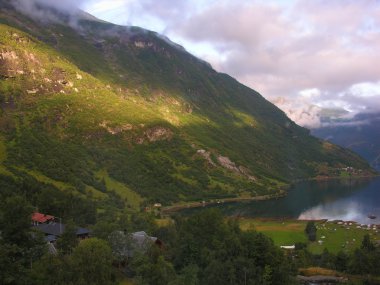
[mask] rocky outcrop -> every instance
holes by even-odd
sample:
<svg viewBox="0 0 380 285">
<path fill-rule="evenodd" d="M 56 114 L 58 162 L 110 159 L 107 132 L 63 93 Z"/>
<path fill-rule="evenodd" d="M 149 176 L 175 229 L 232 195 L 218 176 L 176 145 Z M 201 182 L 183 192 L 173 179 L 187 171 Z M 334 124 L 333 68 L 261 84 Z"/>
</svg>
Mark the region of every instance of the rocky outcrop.
<svg viewBox="0 0 380 285">
<path fill-rule="evenodd" d="M 238 168 L 239 168 L 240 173 L 247 177 L 249 180 L 253 181 L 257 181 L 257 180 L 252 174 L 251 176 L 251 171 L 247 168 L 243 166 L 239 166 Z"/>
<path fill-rule="evenodd" d="M 168 140 L 172 139 L 173 135 L 173 131 L 168 128 L 158 126 L 146 130 L 143 135 L 136 138 L 135 142 L 138 144 L 142 144 L 146 142 L 152 142 Z"/>
<path fill-rule="evenodd" d="M 137 42 L 134 42 L 134 44 L 136 47 L 141 48 L 152 47 L 153 45 L 153 43 L 151 42 L 135 41 Z"/>
<path fill-rule="evenodd" d="M 198 151 L 197 149 L 197 154 L 203 157 L 211 166 L 216 167 L 218 166 L 217 163 L 222 167 L 226 169 L 239 175 L 243 176 L 252 181 L 257 181 L 257 179 L 252 175 L 250 170 L 247 168 L 243 166 L 237 166 L 235 162 L 231 161 L 228 157 L 217 155 L 216 160 L 217 158 L 217 162 L 218 163 L 214 162 L 211 157 L 211 152 L 203 149 L 199 149 Z"/>
<path fill-rule="evenodd" d="M 151 142 L 166 140 L 172 139 L 173 133 L 170 129 L 162 127 L 153 127 L 155 128 L 148 129 L 145 133 L 146 138 Z"/>
<path fill-rule="evenodd" d="M 19 74 L 21 74 L 17 71 L 22 71 L 19 61 L 19 58 L 15 51 L 10 51 L 4 50 L 6 51 L 0 51 L 0 76 L 4 78 L 10 78 L 15 77 Z"/>
<path fill-rule="evenodd" d="M 234 162 L 233 162 L 227 157 L 222 156 L 218 156 L 217 159 L 220 165 L 225 168 L 231 170 L 235 172 L 240 172 L 238 168 Z"/>
<path fill-rule="evenodd" d="M 113 127 L 109 126 L 108 127 L 108 122 L 104 121 L 98 125 L 101 127 L 102 127 L 107 130 L 107 132 L 113 135 L 116 135 L 125 131 L 129 131 L 133 129 L 133 125 L 129 124 L 125 124 L 118 126 Z"/>
<path fill-rule="evenodd" d="M 218 166 L 212 161 L 211 157 L 211 153 L 205 150 L 201 149 L 202 150 L 198 150 L 197 153 L 198 154 L 207 160 L 208 163 L 213 166 Z"/>
<path fill-rule="evenodd" d="M 220 165 L 225 168 L 236 173 L 246 177 L 247 178 L 252 181 L 256 181 L 256 178 L 250 174 L 250 170 L 247 168 L 243 166 L 238 166 L 227 157 L 221 156 L 221 155 L 217 157 L 217 159 Z"/>
</svg>

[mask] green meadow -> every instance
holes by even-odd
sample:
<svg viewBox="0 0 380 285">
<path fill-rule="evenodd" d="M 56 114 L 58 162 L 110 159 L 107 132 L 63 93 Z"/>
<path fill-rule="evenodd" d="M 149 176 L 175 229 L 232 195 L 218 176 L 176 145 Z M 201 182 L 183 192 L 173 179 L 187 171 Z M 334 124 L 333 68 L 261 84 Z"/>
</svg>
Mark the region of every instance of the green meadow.
<svg viewBox="0 0 380 285">
<path fill-rule="evenodd" d="M 307 238 L 304 232 L 307 222 L 308 221 L 288 220 L 276 220 L 254 219 L 248 219 L 244 218 L 239 220 L 239 223 L 242 230 L 254 229 L 265 234 L 271 238 L 277 246 L 289 246 L 300 242 L 307 243 L 309 251 L 315 254 L 321 254 L 325 248 L 332 253 L 337 253 L 341 251 L 351 252 L 360 246 L 364 235 L 369 234 L 372 241 L 380 241 L 380 235 L 379 230 L 358 228 L 358 224 L 346 225 L 342 225 L 332 222 L 316 221 L 317 231 L 317 238 L 316 242 L 308 242 Z"/>
</svg>

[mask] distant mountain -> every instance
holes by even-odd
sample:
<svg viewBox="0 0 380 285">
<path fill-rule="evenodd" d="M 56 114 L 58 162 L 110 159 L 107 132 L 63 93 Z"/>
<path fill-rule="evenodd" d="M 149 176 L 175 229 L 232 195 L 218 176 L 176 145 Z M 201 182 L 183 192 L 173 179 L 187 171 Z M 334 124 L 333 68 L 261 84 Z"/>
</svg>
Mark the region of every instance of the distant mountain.
<svg viewBox="0 0 380 285">
<path fill-rule="evenodd" d="M 361 155 L 364 158 L 374 167 L 380 171 L 380 114 L 360 114 L 350 119 L 331 119 L 327 116 L 323 118 L 322 122 L 324 127 L 312 130 L 312 134 L 320 138 L 350 149 Z"/>
<path fill-rule="evenodd" d="M 93 199 L 105 207 L 109 203 L 122 200 L 131 207 L 136 207 L 145 199 L 166 204 L 174 201 L 268 194 L 272 194 L 296 179 L 339 175 L 339 169 L 349 165 L 372 174 L 367 163 L 351 151 L 320 140 L 310 135 L 308 130 L 295 124 L 279 109 L 264 99 L 261 95 L 227 75 L 216 72 L 210 65 L 196 58 L 163 36 L 137 27 L 124 27 L 103 22 L 79 12 L 64 12 L 41 6 L 35 6 L 21 12 L 13 7 L 10 1 L 0 0 L 0 169 L 1 179 L 8 181 L 30 179 L 41 185 L 57 188 L 65 192 Z"/>
</svg>

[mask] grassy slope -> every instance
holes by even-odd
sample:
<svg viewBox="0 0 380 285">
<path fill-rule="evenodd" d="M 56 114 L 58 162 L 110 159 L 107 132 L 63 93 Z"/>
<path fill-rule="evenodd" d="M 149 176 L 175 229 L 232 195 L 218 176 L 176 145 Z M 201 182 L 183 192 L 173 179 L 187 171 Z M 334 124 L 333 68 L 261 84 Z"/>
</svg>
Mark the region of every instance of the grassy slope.
<svg viewBox="0 0 380 285">
<path fill-rule="evenodd" d="M 110 191 L 137 209 L 143 201 L 141 196 L 166 204 L 174 201 L 236 196 L 241 194 L 258 195 L 276 192 L 279 186 L 294 179 L 318 175 L 320 167 L 327 172 L 346 165 L 368 170 L 368 166 L 354 154 L 330 144 L 323 144 L 292 122 L 278 109 L 254 91 L 240 84 L 229 76 L 215 72 L 206 64 L 163 40 L 155 34 L 136 28 L 128 29 L 111 25 L 91 22 L 82 23 L 86 32 L 81 34 L 64 25 L 41 25 L 11 10 L 0 12 L 0 34 L 0 52 L 13 52 L 17 59 L 3 60 L 0 83 L 1 106 L 0 131 L 4 139 L 0 150 L 3 160 L 2 173 L 10 174 L 15 169 L 21 169 L 46 183 L 70 185 L 74 192 L 102 200 Z M 256 181 L 217 165 L 217 159 L 220 155 L 229 157 L 238 166 L 244 166 Z M 213 166 L 196 152 L 200 149 L 206 149 L 217 166 Z M 153 141 L 149 137 L 152 133 L 159 137 Z"/>
</svg>

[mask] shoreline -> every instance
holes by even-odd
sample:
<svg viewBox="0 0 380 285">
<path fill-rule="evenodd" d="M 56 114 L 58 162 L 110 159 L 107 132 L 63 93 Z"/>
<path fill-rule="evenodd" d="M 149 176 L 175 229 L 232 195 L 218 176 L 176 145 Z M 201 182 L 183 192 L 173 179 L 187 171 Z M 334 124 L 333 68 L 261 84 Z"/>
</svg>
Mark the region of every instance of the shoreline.
<svg viewBox="0 0 380 285">
<path fill-rule="evenodd" d="M 378 174 L 367 175 L 355 176 L 346 177 L 336 176 L 318 176 L 310 178 L 301 179 L 297 179 L 291 182 L 291 186 L 300 182 L 315 181 L 320 181 L 339 180 L 350 180 L 365 179 L 369 179 L 373 178 L 380 177 L 380 173 L 376 173 Z"/>
<path fill-rule="evenodd" d="M 324 181 L 335 180 L 347 180 L 366 179 L 370 179 L 380 177 L 380 173 L 376 175 L 370 175 L 350 177 L 328 177 L 330 176 L 322 177 L 317 177 L 297 180 L 290 183 L 286 190 L 282 188 L 279 193 L 274 194 L 270 194 L 252 197 L 243 197 L 225 198 L 215 199 L 212 201 L 191 201 L 178 205 L 173 205 L 160 208 L 163 214 L 169 214 L 181 211 L 187 209 L 198 208 L 210 206 L 227 203 L 251 202 L 252 201 L 264 201 L 274 199 L 285 198 L 288 194 L 288 190 L 296 184 L 301 182 L 314 181 L 320 182 Z"/>
<path fill-rule="evenodd" d="M 356 226 L 367 227 L 367 229 L 369 224 L 372 227 L 377 226 L 380 230 L 380 223 L 375 223 L 373 222 L 364 224 L 354 220 L 329 219 L 325 218 L 307 219 L 299 219 L 291 217 L 261 217 L 237 216 L 239 217 L 233 216 L 228 216 L 225 218 L 229 219 L 246 220 L 254 220 L 264 222 L 300 222 L 302 223 L 311 221 L 317 223 L 326 223 L 335 224 L 341 226 Z M 370 220 L 373 221 L 378 221 L 377 220 L 373 219 L 375 220 Z"/>
<path fill-rule="evenodd" d="M 267 200 L 283 198 L 283 197 L 287 196 L 287 191 L 283 190 L 280 190 L 282 191 L 276 194 L 271 194 L 252 197 L 238 197 L 232 198 L 216 199 L 216 201 L 211 201 L 207 202 L 203 201 L 194 201 L 186 203 L 182 205 L 176 205 L 164 207 L 161 210 L 161 212 L 167 214 L 176 212 L 187 209 L 198 208 L 215 205 L 229 203 L 245 202 L 256 201 L 263 201 Z"/>
<path fill-rule="evenodd" d="M 320 181 L 337 180 L 349 180 L 364 179 L 368 179 L 373 178 L 380 177 L 380 174 L 375 174 L 377 175 L 368 175 L 358 176 L 348 177 L 332 176 L 334 177 L 325 176 L 315 177 L 308 180 L 312 181 Z"/>
</svg>

